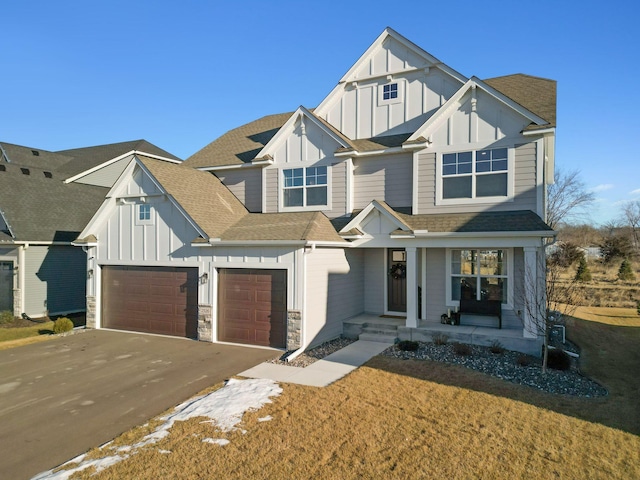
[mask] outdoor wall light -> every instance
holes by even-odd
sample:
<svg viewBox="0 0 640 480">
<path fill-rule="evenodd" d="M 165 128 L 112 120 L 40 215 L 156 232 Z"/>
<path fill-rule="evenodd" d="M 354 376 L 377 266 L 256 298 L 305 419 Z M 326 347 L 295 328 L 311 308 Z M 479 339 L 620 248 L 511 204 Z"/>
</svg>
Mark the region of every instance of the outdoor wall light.
<svg viewBox="0 0 640 480">
<path fill-rule="evenodd" d="M 206 272 L 202 274 L 200 278 L 201 284 L 206 284 L 208 281 L 208 272 L 207 274 Z"/>
<path fill-rule="evenodd" d="M 88 278 L 92 278 L 94 273 L 94 270 L 93 269 L 89 269 L 87 273 L 88 273 Z"/>
</svg>

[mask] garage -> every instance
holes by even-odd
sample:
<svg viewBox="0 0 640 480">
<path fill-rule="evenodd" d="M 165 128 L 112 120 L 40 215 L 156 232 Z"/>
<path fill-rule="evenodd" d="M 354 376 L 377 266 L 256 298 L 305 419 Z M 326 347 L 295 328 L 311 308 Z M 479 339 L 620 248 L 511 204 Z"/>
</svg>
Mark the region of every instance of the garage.
<svg viewBox="0 0 640 480">
<path fill-rule="evenodd" d="M 239 269 L 219 269 L 218 308 L 218 340 L 220 341 L 280 348 L 285 348 L 286 344 L 287 298 L 287 270 Z"/>
<path fill-rule="evenodd" d="M 170 267 L 113 266 L 103 266 L 102 271 L 102 326 L 106 328 L 191 338 L 197 339 L 198 291 L 198 268 Z"/>
</svg>

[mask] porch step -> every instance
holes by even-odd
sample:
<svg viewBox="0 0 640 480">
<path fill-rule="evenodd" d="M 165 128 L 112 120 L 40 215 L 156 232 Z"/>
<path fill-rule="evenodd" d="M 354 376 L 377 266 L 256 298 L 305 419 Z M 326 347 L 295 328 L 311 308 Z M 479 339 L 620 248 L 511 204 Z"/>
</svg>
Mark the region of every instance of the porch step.
<svg viewBox="0 0 640 480">
<path fill-rule="evenodd" d="M 387 343 L 395 343 L 398 334 L 394 335 L 385 335 L 377 333 L 368 333 L 364 332 L 359 335 L 359 340 L 376 342 Z"/>
<path fill-rule="evenodd" d="M 363 325 L 362 331 L 359 336 L 360 340 L 390 343 L 394 343 L 398 335 L 398 327 L 387 323 L 369 323 L 369 322 Z"/>
</svg>

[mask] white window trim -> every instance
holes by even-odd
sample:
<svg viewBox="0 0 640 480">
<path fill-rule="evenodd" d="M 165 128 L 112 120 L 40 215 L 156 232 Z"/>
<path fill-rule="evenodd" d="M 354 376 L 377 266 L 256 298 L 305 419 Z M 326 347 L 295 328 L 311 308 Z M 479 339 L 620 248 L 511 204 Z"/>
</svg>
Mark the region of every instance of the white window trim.
<svg viewBox="0 0 640 480">
<path fill-rule="evenodd" d="M 463 147 L 458 146 L 445 148 L 437 152 L 436 159 L 436 205 L 457 205 L 480 204 L 491 204 L 509 202 L 513 202 L 515 197 L 515 150 L 514 145 L 500 145 L 496 144 L 488 145 L 470 145 Z M 507 162 L 507 196 L 445 199 L 442 197 L 443 193 L 443 176 L 442 172 L 443 164 L 443 155 L 449 153 L 456 153 L 469 151 L 474 152 L 472 165 L 475 170 L 475 152 L 488 149 L 496 149 L 499 148 L 507 148 L 508 153 Z M 472 180 L 472 190 L 475 194 L 474 182 Z M 470 174 L 474 179 L 477 175 L 475 172 Z M 487 172 L 479 175 L 491 174 Z M 500 172 L 491 172 L 494 173 L 502 173 Z"/>
<path fill-rule="evenodd" d="M 400 79 L 392 79 L 379 84 L 378 84 L 377 88 L 378 92 L 378 106 L 402 103 L 404 102 L 404 82 Z M 396 83 L 398 88 L 397 92 L 398 94 L 396 98 L 385 100 L 384 97 L 384 86 Z"/>
<path fill-rule="evenodd" d="M 135 222 L 136 225 L 154 225 L 154 210 L 153 206 L 147 203 L 136 203 L 134 208 Z M 149 206 L 149 219 L 140 219 L 140 210 L 143 205 Z"/>
<path fill-rule="evenodd" d="M 315 164 L 301 164 L 296 166 L 290 165 L 284 166 L 278 170 L 278 211 L 282 212 L 322 211 L 328 211 L 332 210 L 332 170 L 331 165 Z M 304 169 L 314 167 L 326 166 L 327 170 L 327 182 L 326 186 L 327 190 L 327 205 L 299 206 L 294 206 L 288 207 L 284 206 L 284 199 L 285 183 L 284 170 L 299 168 Z M 305 172 L 305 180 L 306 178 L 306 170 Z M 302 186 L 306 189 L 306 185 Z"/>
<path fill-rule="evenodd" d="M 446 267 L 446 277 L 445 281 L 446 293 L 446 307 L 459 307 L 460 302 L 457 300 L 452 300 L 451 278 L 452 274 L 451 267 L 451 251 L 456 250 L 502 250 L 506 256 L 507 268 L 507 302 L 501 305 L 512 308 L 514 301 L 514 259 L 513 248 L 495 247 L 456 247 L 454 248 L 447 248 L 445 257 Z"/>
</svg>

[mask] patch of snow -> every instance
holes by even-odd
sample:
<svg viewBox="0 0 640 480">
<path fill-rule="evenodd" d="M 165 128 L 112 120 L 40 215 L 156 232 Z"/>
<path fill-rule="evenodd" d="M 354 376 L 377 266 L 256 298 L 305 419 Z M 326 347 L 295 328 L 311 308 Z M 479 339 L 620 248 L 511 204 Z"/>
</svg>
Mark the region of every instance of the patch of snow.
<svg viewBox="0 0 640 480">
<path fill-rule="evenodd" d="M 230 443 L 230 441 L 226 439 L 220 439 L 206 438 L 201 441 L 205 443 L 216 444 L 222 446 L 224 446 Z"/>
<path fill-rule="evenodd" d="M 163 454 L 169 454 L 173 453 L 169 450 L 161 449 L 157 451 L 160 453 Z"/>
<path fill-rule="evenodd" d="M 265 422 L 270 421 L 274 418 L 272 416 L 268 415 L 264 417 L 258 419 L 258 422 Z"/>
<path fill-rule="evenodd" d="M 223 388 L 206 395 L 195 397 L 177 406 L 172 413 L 159 419 L 165 421 L 153 432 L 145 437 L 135 445 L 119 447 L 118 451 L 129 451 L 129 454 L 122 456 L 115 455 L 93 460 L 83 461 L 84 455 L 79 456 L 63 465 L 80 464 L 69 470 L 62 470 L 55 473 L 51 470 L 37 475 L 31 480 L 66 480 L 75 472 L 94 466 L 98 472 L 135 454 L 138 449 L 157 442 L 168 435 L 170 429 L 176 421 L 183 421 L 197 417 L 206 417 L 211 419 L 205 422 L 214 424 L 223 431 L 230 431 L 236 428 L 245 412 L 259 409 L 266 404 L 271 402 L 270 397 L 280 396 L 282 389 L 274 380 L 264 379 L 250 379 L 244 380 L 230 379 Z M 217 439 L 210 439 L 213 444 L 226 445 L 229 440 Z"/>
</svg>

